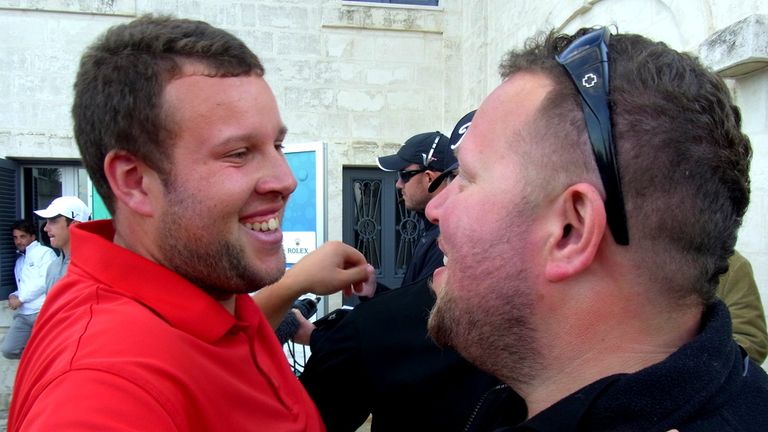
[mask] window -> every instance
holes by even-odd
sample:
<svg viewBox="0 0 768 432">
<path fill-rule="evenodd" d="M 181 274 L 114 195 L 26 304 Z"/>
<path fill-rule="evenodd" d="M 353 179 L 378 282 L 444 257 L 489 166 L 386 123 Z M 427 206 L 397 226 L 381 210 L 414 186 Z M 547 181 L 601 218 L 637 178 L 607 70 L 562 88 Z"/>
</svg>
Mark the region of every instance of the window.
<svg viewBox="0 0 768 432">
<path fill-rule="evenodd" d="M 413 5 L 428 6 L 438 6 L 438 0 L 346 0 L 349 1 L 354 1 L 372 3 L 378 3 L 401 4 Z"/>
</svg>

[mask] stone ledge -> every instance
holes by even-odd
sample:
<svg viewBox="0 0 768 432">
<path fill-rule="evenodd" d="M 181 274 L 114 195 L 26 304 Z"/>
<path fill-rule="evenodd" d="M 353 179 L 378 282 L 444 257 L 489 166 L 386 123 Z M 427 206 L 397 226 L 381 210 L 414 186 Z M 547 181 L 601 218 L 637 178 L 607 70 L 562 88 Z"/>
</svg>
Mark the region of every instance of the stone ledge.
<svg viewBox="0 0 768 432">
<path fill-rule="evenodd" d="M 768 34 L 768 15 L 754 14 L 718 31 L 703 42 L 699 47 L 699 56 L 702 62 L 723 77 L 736 77 L 748 74 L 757 70 L 768 67 L 768 38 L 764 35 Z"/>
<path fill-rule="evenodd" d="M 405 7 L 385 7 L 373 4 L 353 5 L 343 3 L 339 5 L 327 6 L 323 8 L 322 19 L 322 27 L 329 28 L 340 28 L 378 30 L 403 31 L 442 34 L 444 25 L 443 13 L 442 9 L 434 7 L 427 8 Z"/>
<path fill-rule="evenodd" d="M 63 12 L 123 16 L 136 16 L 136 0 L 82 0 L 75 2 L 68 0 L 0 0 L 0 9 L 32 11 Z"/>
</svg>

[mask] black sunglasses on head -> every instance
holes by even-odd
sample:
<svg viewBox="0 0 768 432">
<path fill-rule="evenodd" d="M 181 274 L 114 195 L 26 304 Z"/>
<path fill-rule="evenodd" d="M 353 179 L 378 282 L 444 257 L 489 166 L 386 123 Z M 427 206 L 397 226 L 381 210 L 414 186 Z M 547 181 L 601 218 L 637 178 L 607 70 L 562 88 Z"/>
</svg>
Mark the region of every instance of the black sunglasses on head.
<svg viewBox="0 0 768 432">
<path fill-rule="evenodd" d="M 398 171 L 398 178 L 401 182 L 405 184 L 406 183 L 417 174 L 428 171 L 427 167 L 422 169 L 410 170 L 403 171 L 403 170 Z"/>
<path fill-rule="evenodd" d="M 428 193 L 434 193 L 446 179 L 455 177 L 457 174 L 456 170 L 458 170 L 459 165 L 457 161 L 447 169 L 441 173 L 432 181 L 428 187 Z"/>
<path fill-rule="evenodd" d="M 556 56 L 556 61 L 565 68 L 577 89 L 581 98 L 583 112 L 589 138 L 606 193 L 605 207 L 608 225 L 616 242 L 621 245 L 629 245 L 629 240 L 626 213 L 612 130 L 611 113 L 608 100 L 609 92 L 608 46 L 610 35 L 608 28 L 599 28 L 584 35 L 573 41 L 563 52 Z"/>
</svg>

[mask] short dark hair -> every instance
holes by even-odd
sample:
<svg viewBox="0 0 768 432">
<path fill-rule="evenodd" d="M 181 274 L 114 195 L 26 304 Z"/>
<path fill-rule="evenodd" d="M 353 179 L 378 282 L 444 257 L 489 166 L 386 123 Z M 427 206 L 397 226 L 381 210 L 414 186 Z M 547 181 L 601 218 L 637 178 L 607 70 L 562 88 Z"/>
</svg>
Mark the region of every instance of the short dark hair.
<svg viewBox="0 0 768 432">
<path fill-rule="evenodd" d="M 727 270 L 727 259 L 733 252 L 739 227 L 749 202 L 750 188 L 749 169 L 752 151 L 748 137 L 741 131 L 741 115 L 722 79 L 707 69 L 693 56 L 675 51 L 664 44 L 634 34 L 616 34 L 611 36 L 609 45 L 610 97 L 614 135 L 627 213 L 631 252 L 655 284 L 664 288 L 669 297 L 684 300 L 695 294 L 704 302 L 712 302 L 719 276 Z M 540 106 L 534 128 L 545 139 L 539 144 L 549 148 L 542 151 L 558 161 L 557 171 L 578 175 L 579 166 L 586 166 L 600 182 L 584 124 L 579 96 L 565 69 L 554 60 L 572 41 L 593 29 L 584 27 L 571 36 L 552 32 L 529 40 L 522 50 L 508 53 L 500 66 L 502 78 L 524 71 L 541 73 L 550 78 L 554 86 Z"/>
<path fill-rule="evenodd" d="M 146 15 L 127 23 L 112 27 L 87 49 L 82 58 L 74 87 L 75 93 L 72 111 L 75 137 L 85 165 L 97 191 L 103 198 L 108 209 L 114 214 L 114 197 L 103 169 L 104 159 L 111 150 L 120 149 L 132 154 L 146 163 L 166 181 L 171 172 L 168 141 L 172 138 L 161 104 L 161 95 L 166 84 L 182 73 L 182 63 L 191 61 L 203 65 L 211 76 L 229 77 L 253 74 L 263 76 L 264 70 L 257 56 L 239 39 L 227 32 L 203 22 L 163 16 Z"/>
<path fill-rule="evenodd" d="M 33 236 L 37 236 L 35 226 L 30 222 L 26 220 L 16 220 L 11 226 L 11 233 L 15 230 L 19 230 Z"/>
</svg>

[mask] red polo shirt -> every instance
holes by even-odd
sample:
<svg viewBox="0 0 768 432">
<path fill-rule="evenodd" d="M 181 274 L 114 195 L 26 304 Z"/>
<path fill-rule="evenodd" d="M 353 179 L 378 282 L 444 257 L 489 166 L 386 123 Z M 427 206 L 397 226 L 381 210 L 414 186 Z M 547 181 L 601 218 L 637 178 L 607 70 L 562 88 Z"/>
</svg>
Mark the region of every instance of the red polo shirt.
<svg viewBox="0 0 768 432">
<path fill-rule="evenodd" d="M 315 406 L 291 371 L 275 335 L 261 312 L 247 295 L 237 295 L 234 317 L 203 291 L 170 270 L 112 243 L 114 232 L 110 220 L 72 226 L 72 260 L 67 273 L 51 291 L 36 323 L 32 337 L 23 354 L 14 389 L 7 430 L 81 431 L 92 430 L 129 431 L 323 431 L 324 427 Z"/>
</svg>

